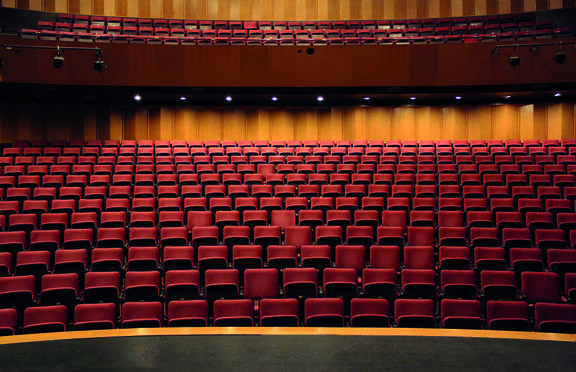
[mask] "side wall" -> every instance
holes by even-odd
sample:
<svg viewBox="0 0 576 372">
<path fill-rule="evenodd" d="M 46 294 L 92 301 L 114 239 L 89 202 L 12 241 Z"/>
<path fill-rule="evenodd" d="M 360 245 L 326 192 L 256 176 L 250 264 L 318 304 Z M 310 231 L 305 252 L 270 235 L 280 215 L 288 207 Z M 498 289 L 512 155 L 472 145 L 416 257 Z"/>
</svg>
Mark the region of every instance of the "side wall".
<svg viewBox="0 0 576 372">
<path fill-rule="evenodd" d="M 6 143 L 19 139 L 186 139 L 228 140 L 261 139 L 275 140 L 302 139 L 318 140 L 326 139 L 493 139 L 575 139 L 575 117 L 576 103 L 547 104 L 464 106 L 426 106 L 277 109 L 271 108 L 220 108 L 111 106 L 107 107 L 27 104 L 0 104 L 0 142 Z"/>
<path fill-rule="evenodd" d="M 0 0 L 2 6 L 30 10 L 115 16 L 170 18 L 257 20 L 309 20 L 386 19 L 450 17 L 514 13 L 558 9 L 576 6 L 576 0 Z"/>
</svg>

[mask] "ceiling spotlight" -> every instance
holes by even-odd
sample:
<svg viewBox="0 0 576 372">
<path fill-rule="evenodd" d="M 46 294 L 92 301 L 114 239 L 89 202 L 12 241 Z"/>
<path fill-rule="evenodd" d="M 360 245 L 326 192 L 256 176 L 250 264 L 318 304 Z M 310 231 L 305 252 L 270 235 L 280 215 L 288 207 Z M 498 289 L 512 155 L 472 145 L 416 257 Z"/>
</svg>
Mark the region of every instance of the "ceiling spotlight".
<svg viewBox="0 0 576 372">
<path fill-rule="evenodd" d="M 410 97 L 410 100 L 416 100 L 416 97 Z"/>
<path fill-rule="evenodd" d="M 318 96 L 317 99 L 320 103 L 321 102 L 325 99 L 321 96 Z"/>
<path fill-rule="evenodd" d="M 460 96 L 456 96 L 455 98 L 456 100 L 460 100 L 463 98 Z"/>
<path fill-rule="evenodd" d="M 226 99 L 226 101 L 230 102 L 231 100 L 232 102 L 232 97 L 231 96 L 227 96 Z"/>
<path fill-rule="evenodd" d="M 367 101 L 370 100 L 370 97 L 364 97 L 363 99 Z"/>
<path fill-rule="evenodd" d="M 558 97 L 562 96 L 561 95 L 561 93 L 557 93 L 553 96 Z"/>
<path fill-rule="evenodd" d="M 185 101 L 186 99 L 186 97 L 182 97 L 184 96 L 180 97 L 181 102 L 182 101 Z"/>
<path fill-rule="evenodd" d="M 559 64 L 563 64 L 566 60 L 566 53 L 563 51 L 559 51 L 555 53 L 554 60 Z"/>
<path fill-rule="evenodd" d="M 141 96 L 139 95 L 135 95 L 134 98 L 134 100 L 139 101 L 141 100 Z"/>
<path fill-rule="evenodd" d="M 512 97 L 510 95 L 508 95 L 504 97 L 504 98 L 508 99 Z"/>
<path fill-rule="evenodd" d="M 276 101 L 279 99 L 276 97 L 272 97 L 271 99 L 272 101 Z"/>
<path fill-rule="evenodd" d="M 520 64 L 520 57 L 516 56 L 511 56 L 513 57 L 509 57 L 509 64 L 514 68 L 518 67 Z"/>
</svg>

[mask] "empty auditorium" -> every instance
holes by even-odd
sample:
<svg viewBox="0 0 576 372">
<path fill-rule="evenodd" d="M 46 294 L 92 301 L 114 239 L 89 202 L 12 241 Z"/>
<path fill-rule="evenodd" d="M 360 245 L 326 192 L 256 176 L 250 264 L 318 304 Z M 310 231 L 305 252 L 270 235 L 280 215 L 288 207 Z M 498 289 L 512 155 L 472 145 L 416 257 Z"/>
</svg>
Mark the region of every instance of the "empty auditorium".
<svg viewBox="0 0 576 372">
<path fill-rule="evenodd" d="M 0 370 L 5 371 L 53 370 L 96 371 L 172 370 L 293 371 L 524 370 L 575 371 L 576 363 L 576 0 L 0 0 Z"/>
</svg>

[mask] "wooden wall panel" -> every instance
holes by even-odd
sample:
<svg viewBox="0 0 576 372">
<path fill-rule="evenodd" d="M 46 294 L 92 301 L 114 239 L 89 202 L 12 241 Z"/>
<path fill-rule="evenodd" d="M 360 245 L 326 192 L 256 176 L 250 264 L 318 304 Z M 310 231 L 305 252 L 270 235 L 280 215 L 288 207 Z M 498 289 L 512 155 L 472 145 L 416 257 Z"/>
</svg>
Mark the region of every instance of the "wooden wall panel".
<svg viewBox="0 0 576 372">
<path fill-rule="evenodd" d="M 418 107 L 416 110 L 416 131 L 418 140 L 429 139 L 443 139 L 443 122 L 442 109 L 437 107 Z"/>
<path fill-rule="evenodd" d="M 398 139 L 402 140 L 447 139 L 561 139 L 576 138 L 575 103 L 474 106 L 430 106 L 306 108 L 224 108 L 158 107 L 130 106 L 126 107 L 47 105 L 34 104 L 26 105 L 0 105 L 0 143 L 7 143 L 20 139 L 163 139 L 252 140 L 256 139 L 283 140 L 297 139 L 302 140 L 377 140 Z"/>
<path fill-rule="evenodd" d="M 391 130 L 391 139 L 409 140 L 413 140 L 417 138 L 416 131 L 416 117 L 415 113 L 416 109 L 413 107 L 398 107 L 392 109 L 391 112 L 390 126 Z"/>
<path fill-rule="evenodd" d="M 20 109 L 14 109 L 14 106 L 9 104 L 0 104 L 0 139 L 4 141 L 15 141 L 18 137 L 18 132 L 19 124 L 18 122 Z"/>
<path fill-rule="evenodd" d="M 478 106 L 480 107 L 475 107 L 468 110 L 467 119 L 467 137 L 471 139 L 481 139 L 492 138 L 492 121 L 491 114 L 492 108 L 489 106 Z"/>
<path fill-rule="evenodd" d="M 222 118 L 221 112 L 219 110 L 211 108 L 202 108 L 198 110 L 198 138 L 202 139 L 211 140 L 217 140 L 222 138 L 221 124 Z"/>
<path fill-rule="evenodd" d="M 302 20 L 379 19 L 452 17 L 520 12 L 566 8 L 574 5 L 574 1 L 558 0 L 2 0 L 2 6 L 15 8 L 44 11 L 76 13 L 115 16 L 212 19 L 253 20 Z"/>
<path fill-rule="evenodd" d="M 184 18 L 189 18 L 206 19 L 206 15 L 207 13 L 206 9 L 207 5 L 204 0 L 185 0 Z"/>
<path fill-rule="evenodd" d="M 71 120 L 70 139 L 97 139 L 98 117 L 98 109 L 95 107 L 77 107 L 72 111 Z"/>
<path fill-rule="evenodd" d="M 468 138 L 467 127 L 467 120 L 466 109 L 462 107 L 447 107 L 443 109 L 443 120 L 442 139 L 463 139 Z"/>
<path fill-rule="evenodd" d="M 366 139 L 371 140 L 380 140 L 387 139 L 391 138 L 391 112 L 390 108 L 384 107 L 375 107 L 366 109 L 367 112 L 366 117 L 366 123 L 367 127 L 366 132 Z"/>
<path fill-rule="evenodd" d="M 269 131 L 271 140 L 289 140 L 294 139 L 294 116 L 293 111 L 276 109 L 269 110 Z"/>
<path fill-rule="evenodd" d="M 222 140 L 246 140 L 246 118 L 245 111 L 240 109 L 231 109 L 222 111 Z"/>
<path fill-rule="evenodd" d="M 535 125 L 534 114 L 534 105 L 527 104 L 519 106 L 519 116 L 518 114 L 519 122 L 519 139 L 525 139 L 538 138 L 534 136 L 536 131 Z"/>
<path fill-rule="evenodd" d="M 452 0 L 451 4 L 451 8 L 450 15 L 454 17 L 459 17 L 464 16 L 464 7 L 463 0 Z"/>
<path fill-rule="evenodd" d="M 342 108 L 337 108 L 329 109 L 319 109 L 318 140 L 336 140 L 343 139 L 342 122 Z"/>
<path fill-rule="evenodd" d="M 270 116 L 268 110 L 251 109 L 246 112 L 247 121 L 246 128 L 246 139 L 259 139 L 270 138 Z"/>
<path fill-rule="evenodd" d="M 318 110 L 310 110 L 302 109 L 300 110 L 295 110 L 294 115 L 294 138 L 299 140 L 312 139 L 317 139 L 319 135 L 318 124 Z"/>
<path fill-rule="evenodd" d="M 29 9 L 31 10 L 42 11 L 42 5 L 43 1 L 41 0 L 30 0 L 29 3 Z M 80 6 L 78 13 L 81 13 L 82 11 L 82 6 Z M 81 4 L 80 0 L 75 0 L 77 1 Z M 87 3 L 90 5 L 91 5 L 88 1 Z M 74 0 L 70 0 L 72 1 Z"/>
<path fill-rule="evenodd" d="M 507 105 L 500 105 L 492 107 L 492 121 L 493 137 L 500 139 L 514 139 L 519 138 L 520 134 L 519 125 L 519 111 L 517 106 Z"/>
<path fill-rule="evenodd" d="M 183 108 L 179 107 L 174 110 L 174 138 L 179 139 L 197 139 L 197 118 L 196 111 L 191 109 L 187 107 Z"/>
<path fill-rule="evenodd" d="M 71 138 L 71 129 L 72 125 L 70 115 L 72 110 L 62 105 L 51 105 L 45 107 L 44 113 L 46 125 L 46 131 L 45 138 Z"/>
<path fill-rule="evenodd" d="M 366 139 L 366 110 L 362 109 L 350 108 L 345 108 L 343 111 L 343 138 L 353 140 L 362 140 Z"/>
<path fill-rule="evenodd" d="M 574 138 L 574 103 L 562 103 L 548 106 L 548 138 L 563 138 L 570 139 Z"/>
<path fill-rule="evenodd" d="M 39 140 L 45 138 L 46 130 L 44 112 L 43 106 L 36 105 L 22 110 L 18 120 L 18 139 L 23 140 L 27 139 L 34 140 Z"/>
<path fill-rule="evenodd" d="M 119 139 L 117 140 L 126 139 L 134 139 L 133 137 L 129 137 L 125 136 L 124 131 L 124 118 L 123 113 L 121 108 L 116 107 L 109 109 L 109 115 L 106 115 L 109 117 L 110 139 Z M 98 133 L 99 138 L 103 138 L 100 130 Z"/>
</svg>

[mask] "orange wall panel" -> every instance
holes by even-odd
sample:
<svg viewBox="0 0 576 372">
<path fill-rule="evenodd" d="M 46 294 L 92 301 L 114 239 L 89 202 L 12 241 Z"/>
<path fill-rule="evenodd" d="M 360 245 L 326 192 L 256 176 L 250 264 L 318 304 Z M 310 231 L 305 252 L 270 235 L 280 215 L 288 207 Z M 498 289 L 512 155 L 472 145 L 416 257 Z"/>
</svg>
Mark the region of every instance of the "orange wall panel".
<svg viewBox="0 0 576 372">
<path fill-rule="evenodd" d="M 555 9 L 573 6 L 573 2 L 562 0 L 3 0 L 2 5 L 7 7 L 55 12 L 63 12 L 115 16 L 170 18 L 253 20 L 311 20 L 382 19 L 452 17 L 520 12 Z"/>
<path fill-rule="evenodd" d="M 465 106 L 338 107 L 334 108 L 215 108 L 131 106 L 127 107 L 48 105 L 34 104 L 0 105 L 0 142 L 7 143 L 20 139 L 148 139 L 265 140 L 337 140 L 342 139 L 363 140 L 486 139 L 561 139 L 576 138 L 575 103 L 542 104 Z"/>
</svg>

